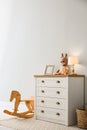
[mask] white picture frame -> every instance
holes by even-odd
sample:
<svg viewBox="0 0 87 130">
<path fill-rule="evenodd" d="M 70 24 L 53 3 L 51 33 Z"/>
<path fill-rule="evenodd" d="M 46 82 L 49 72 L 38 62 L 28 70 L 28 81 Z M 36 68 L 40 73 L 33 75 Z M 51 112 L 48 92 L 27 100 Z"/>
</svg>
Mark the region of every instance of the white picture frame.
<svg viewBox="0 0 87 130">
<path fill-rule="evenodd" d="M 47 75 L 53 75 L 54 69 L 54 65 L 46 65 L 44 74 Z"/>
</svg>

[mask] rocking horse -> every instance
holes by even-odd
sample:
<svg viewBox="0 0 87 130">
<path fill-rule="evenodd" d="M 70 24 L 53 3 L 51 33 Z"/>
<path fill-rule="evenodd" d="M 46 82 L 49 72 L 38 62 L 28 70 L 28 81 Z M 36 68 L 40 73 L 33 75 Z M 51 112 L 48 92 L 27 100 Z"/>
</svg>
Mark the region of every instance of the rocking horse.
<svg viewBox="0 0 87 130">
<path fill-rule="evenodd" d="M 10 100 L 11 102 L 14 98 L 15 100 L 14 106 L 14 110 L 15 111 L 11 112 L 7 110 L 4 110 L 3 112 L 10 115 L 15 116 L 22 118 L 30 118 L 34 116 L 34 98 L 32 97 L 28 100 L 21 100 L 21 94 L 17 91 L 13 90 L 11 93 Z M 19 104 L 22 102 L 24 102 L 26 106 L 28 109 L 27 111 L 18 113 L 17 111 L 18 111 Z"/>
</svg>

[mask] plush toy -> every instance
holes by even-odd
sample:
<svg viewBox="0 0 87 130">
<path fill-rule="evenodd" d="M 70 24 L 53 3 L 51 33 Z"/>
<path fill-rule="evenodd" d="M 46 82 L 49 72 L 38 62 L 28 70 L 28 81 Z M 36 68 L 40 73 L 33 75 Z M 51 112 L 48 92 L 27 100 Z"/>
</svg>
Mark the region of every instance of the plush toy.
<svg viewBox="0 0 87 130">
<path fill-rule="evenodd" d="M 14 90 L 11 92 L 10 100 L 11 102 L 14 98 L 15 100 L 14 107 L 14 111 L 13 112 L 6 110 L 2 111 L 5 113 L 10 115 L 15 116 L 22 118 L 30 118 L 34 116 L 34 97 L 32 97 L 28 100 L 21 100 L 21 95 L 18 91 Z M 25 104 L 28 109 L 27 111 L 22 112 L 18 112 L 18 110 L 19 104 L 22 102 L 26 103 Z"/>
<path fill-rule="evenodd" d="M 68 73 L 68 61 L 67 52 L 64 56 L 63 52 L 61 55 L 61 62 L 62 66 L 59 71 L 58 69 L 56 73 L 54 74 L 56 75 L 67 75 Z"/>
</svg>

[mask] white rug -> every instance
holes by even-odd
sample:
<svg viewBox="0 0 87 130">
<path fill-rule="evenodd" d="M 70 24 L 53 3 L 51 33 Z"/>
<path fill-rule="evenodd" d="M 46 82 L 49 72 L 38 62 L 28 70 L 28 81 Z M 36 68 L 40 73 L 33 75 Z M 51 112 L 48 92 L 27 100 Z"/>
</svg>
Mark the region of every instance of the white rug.
<svg viewBox="0 0 87 130">
<path fill-rule="evenodd" d="M 82 130 L 74 126 L 67 127 L 67 126 L 56 124 L 44 121 L 38 120 L 33 119 L 35 118 L 27 119 L 13 118 L 12 119 L 8 119 L 2 120 L 0 121 L 0 125 L 7 127 L 12 128 L 16 130 Z"/>
<path fill-rule="evenodd" d="M 13 111 L 14 107 L 14 102 L 5 102 L 1 101 L 3 102 L 0 101 L 0 120 L 6 119 L 14 117 L 15 116 L 11 116 L 3 112 L 3 110 L 6 110 L 4 109 L 11 111 Z M 27 108 L 24 103 L 21 103 L 19 106 L 18 111 L 19 109 L 19 112 L 27 111 Z"/>
</svg>

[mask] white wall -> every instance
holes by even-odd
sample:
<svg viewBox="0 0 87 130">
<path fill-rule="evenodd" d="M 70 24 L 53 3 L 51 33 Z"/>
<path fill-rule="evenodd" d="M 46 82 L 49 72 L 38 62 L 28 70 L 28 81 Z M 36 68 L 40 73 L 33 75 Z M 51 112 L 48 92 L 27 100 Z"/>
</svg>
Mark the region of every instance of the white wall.
<svg viewBox="0 0 87 130">
<path fill-rule="evenodd" d="M 87 57 L 86 59 L 87 51 L 87 0 L 0 0 L 0 100 L 9 100 L 9 98 L 11 90 L 16 89 L 20 91 L 22 95 L 23 98 L 27 98 L 34 94 L 34 74 L 42 74 L 44 73 L 45 65 L 48 64 L 55 64 L 55 70 L 60 68 L 60 56 L 62 52 L 66 53 L 67 51 L 68 55 L 76 55 L 79 57 L 80 65 L 76 69 L 78 73 L 86 75 L 86 86 L 87 86 Z M 87 87 L 86 88 L 86 93 L 87 91 Z"/>
</svg>

